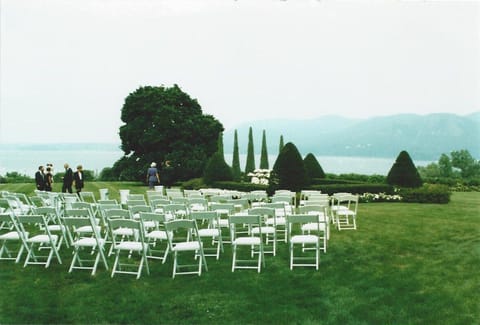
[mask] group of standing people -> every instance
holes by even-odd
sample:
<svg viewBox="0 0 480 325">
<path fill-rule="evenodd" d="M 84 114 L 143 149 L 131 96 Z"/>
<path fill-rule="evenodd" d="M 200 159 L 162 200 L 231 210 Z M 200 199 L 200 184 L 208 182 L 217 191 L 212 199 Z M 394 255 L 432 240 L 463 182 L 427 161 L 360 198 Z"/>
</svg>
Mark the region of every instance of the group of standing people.
<svg viewBox="0 0 480 325">
<path fill-rule="evenodd" d="M 74 183 L 77 194 L 79 194 L 84 186 L 84 174 L 82 165 L 77 165 L 77 171 L 73 172 L 68 163 L 64 163 L 65 173 L 63 177 L 62 193 L 72 193 L 72 186 Z M 39 166 L 37 171 L 35 175 L 36 186 L 37 190 L 44 191 L 52 191 L 53 177 L 53 164 L 48 164 L 45 172 L 44 166 Z"/>
</svg>

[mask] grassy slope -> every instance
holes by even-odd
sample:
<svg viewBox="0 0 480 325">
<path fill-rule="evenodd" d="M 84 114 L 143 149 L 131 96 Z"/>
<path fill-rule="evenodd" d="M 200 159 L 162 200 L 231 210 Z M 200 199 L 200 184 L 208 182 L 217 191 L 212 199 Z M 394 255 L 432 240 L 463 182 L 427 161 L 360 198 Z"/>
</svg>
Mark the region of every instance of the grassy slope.
<svg viewBox="0 0 480 325">
<path fill-rule="evenodd" d="M 151 275 L 137 280 L 132 276 L 116 275 L 113 279 L 102 268 L 94 278 L 82 271 L 67 272 L 71 257 L 70 250 L 63 248 L 64 265 L 52 264 L 49 269 L 33 266 L 26 267 L 5 261 L 0 262 L 0 323 L 216 323 L 255 323 L 394 324 L 478 324 L 480 317 L 478 294 L 480 290 L 480 212 L 480 193 L 454 193 L 451 204 L 443 205 L 384 203 L 360 205 L 357 231 L 332 231 L 327 255 L 322 254 L 321 267 L 317 272 L 309 268 L 289 270 L 287 246 L 281 243 L 276 257 L 267 256 L 267 265 L 261 274 L 246 269 L 230 273 L 231 253 L 229 246 L 219 261 L 208 259 L 209 271 L 200 276 L 181 276 L 171 280 L 172 259 L 162 266 L 157 260 L 150 263 Z M 96 189 L 110 186 L 111 194 L 119 188 L 131 188 L 133 192 L 141 193 L 146 188 L 127 184 L 112 184 L 95 184 Z"/>
</svg>

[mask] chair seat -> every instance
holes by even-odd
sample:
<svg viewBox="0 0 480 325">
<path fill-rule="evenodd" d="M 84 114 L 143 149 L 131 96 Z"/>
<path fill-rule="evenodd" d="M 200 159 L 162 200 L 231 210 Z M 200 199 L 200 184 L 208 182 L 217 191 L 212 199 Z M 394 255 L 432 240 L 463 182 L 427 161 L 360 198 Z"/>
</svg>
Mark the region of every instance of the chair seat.
<svg viewBox="0 0 480 325">
<path fill-rule="evenodd" d="M 258 237 L 238 237 L 240 238 L 236 238 L 233 242 L 234 245 L 260 245 L 261 241 L 262 240 Z"/>
<path fill-rule="evenodd" d="M 321 231 L 325 231 L 326 227 L 325 228 L 325 223 L 321 223 L 318 225 L 315 223 L 309 223 L 302 225 L 301 230 L 304 231 L 315 231 L 318 229 Z"/>
<path fill-rule="evenodd" d="M 27 238 L 27 242 L 32 243 L 50 243 L 50 240 L 48 235 L 37 235 L 33 237 L 28 239 Z M 58 236 L 56 235 L 51 235 L 52 240 L 53 242 L 57 242 Z"/>
<path fill-rule="evenodd" d="M 48 228 L 51 231 L 65 231 L 65 227 L 62 225 L 49 225 Z"/>
<path fill-rule="evenodd" d="M 79 247 L 96 247 L 97 245 L 97 241 L 94 239 L 96 238 L 81 238 L 73 243 L 74 246 Z M 105 241 L 103 239 L 99 239 L 98 241 L 101 246 L 103 246 Z"/>
<path fill-rule="evenodd" d="M 114 249 L 121 250 L 141 251 L 147 247 L 149 245 L 138 242 L 125 241 L 116 245 Z"/>
<path fill-rule="evenodd" d="M 259 234 L 261 228 L 262 235 L 263 234 L 271 234 L 275 233 L 275 228 L 270 226 L 264 226 L 260 227 L 255 227 L 251 229 L 252 234 Z"/>
<path fill-rule="evenodd" d="M 123 236 L 133 236 L 134 234 L 134 230 L 129 228 L 120 228 L 113 230 L 113 232 L 114 235 Z"/>
<path fill-rule="evenodd" d="M 198 241 L 192 241 L 190 242 L 182 242 L 176 243 L 172 250 L 175 251 L 195 251 L 200 249 L 200 245 Z"/>
<path fill-rule="evenodd" d="M 276 217 L 276 225 L 285 226 L 286 224 L 286 218 L 284 217 Z M 265 223 L 265 224 L 269 225 L 273 225 L 274 223 L 274 219 L 272 218 L 268 218 Z"/>
<path fill-rule="evenodd" d="M 355 215 L 355 212 L 347 209 L 342 209 L 340 210 L 336 211 L 337 215 L 346 216 L 351 216 Z"/>
<path fill-rule="evenodd" d="M 291 237 L 290 242 L 293 244 L 298 244 L 309 243 L 313 244 L 318 242 L 318 236 L 312 235 L 296 235 Z"/>
<path fill-rule="evenodd" d="M 76 228 L 75 232 L 76 231 L 78 233 L 92 233 L 93 231 L 92 227 L 90 226 L 81 226 L 83 227 Z M 97 226 L 97 231 L 101 231 L 101 227 L 99 226 Z"/>
<path fill-rule="evenodd" d="M 153 221 L 145 221 L 143 222 L 144 228 L 152 228 L 156 227 L 156 223 Z"/>
<path fill-rule="evenodd" d="M 155 230 L 146 234 L 145 237 L 149 239 L 155 239 L 166 240 L 168 239 L 167 234 L 165 231 L 159 230 Z"/>
<path fill-rule="evenodd" d="M 20 238 L 19 233 L 15 231 L 12 231 L 1 235 L 0 238 L 0 240 L 19 240 Z M 28 238 L 28 232 L 27 232 L 25 234 Z"/>
<path fill-rule="evenodd" d="M 198 232 L 200 237 L 218 237 L 220 233 L 221 232 L 217 229 L 199 229 Z"/>
</svg>

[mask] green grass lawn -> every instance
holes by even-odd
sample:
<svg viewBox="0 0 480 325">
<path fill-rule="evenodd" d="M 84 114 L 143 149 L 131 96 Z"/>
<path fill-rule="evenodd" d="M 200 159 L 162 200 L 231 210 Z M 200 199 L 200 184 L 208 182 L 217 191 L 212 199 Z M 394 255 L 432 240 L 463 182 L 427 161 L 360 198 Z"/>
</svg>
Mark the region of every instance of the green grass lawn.
<svg viewBox="0 0 480 325">
<path fill-rule="evenodd" d="M 10 261 L 0 262 L 0 323 L 74 323 L 205 324 L 480 324 L 480 193 L 453 193 L 451 202 L 445 205 L 429 204 L 379 203 L 361 204 L 358 213 L 358 230 L 337 232 L 333 228 L 327 254 L 322 254 L 319 272 L 309 268 L 297 268 L 290 272 L 287 245 L 280 243 L 276 257 L 267 255 L 265 269 L 259 274 L 251 270 L 239 270 L 231 272 L 231 250 L 227 243 L 225 252 L 219 261 L 207 257 L 209 270 L 200 276 L 179 276 L 171 279 L 172 259 L 163 265 L 158 261 L 150 261 L 151 275 L 136 280 L 134 276 L 118 275 L 113 278 L 101 266 L 93 278 L 88 271 L 75 270 L 71 275 L 67 272 L 72 252 L 64 247 L 62 251 L 63 265 L 53 262 L 49 269 L 31 265 L 25 268 Z M 109 188 L 111 196 L 118 196 L 118 188 L 129 188 L 134 193 L 145 193 L 146 187 L 131 183 L 89 183 L 85 189 L 98 192 L 98 188 Z M 34 185 L 0 185 L 0 190 L 31 192 Z"/>
</svg>

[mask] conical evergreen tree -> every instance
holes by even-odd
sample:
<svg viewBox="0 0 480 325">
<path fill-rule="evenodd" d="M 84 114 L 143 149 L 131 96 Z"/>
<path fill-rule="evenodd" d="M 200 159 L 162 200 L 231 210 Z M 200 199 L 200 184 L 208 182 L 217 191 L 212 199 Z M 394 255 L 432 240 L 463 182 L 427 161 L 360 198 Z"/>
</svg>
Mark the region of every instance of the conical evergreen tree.
<svg viewBox="0 0 480 325">
<path fill-rule="evenodd" d="M 315 156 L 311 153 L 309 153 L 304 159 L 304 163 L 309 180 L 311 183 L 311 180 L 318 178 L 325 178 L 325 174 L 321 166 Z"/>
<path fill-rule="evenodd" d="M 402 187 L 418 187 L 422 186 L 422 181 L 420 176 L 410 156 L 406 151 L 402 151 L 398 156 L 395 162 L 389 172 L 387 176 L 387 184 L 394 185 Z"/>
<path fill-rule="evenodd" d="M 218 137 L 217 144 L 218 147 L 217 152 L 218 152 L 223 156 L 224 156 L 224 152 L 223 139 L 223 132 L 220 132 Z"/>
<path fill-rule="evenodd" d="M 279 155 L 281 151 L 284 146 L 284 142 L 283 135 L 281 135 L 280 138 L 279 146 L 279 150 L 278 153 L 279 151 Z"/>
<path fill-rule="evenodd" d="M 303 160 L 297 148 L 293 143 L 289 142 L 282 149 L 276 160 L 271 174 L 268 192 L 271 193 L 278 189 L 286 189 L 297 192 L 305 188 L 308 184 L 308 180 L 306 171 Z"/>
<path fill-rule="evenodd" d="M 232 171 L 230 167 L 225 161 L 224 155 L 223 142 L 223 132 L 220 132 L 218 137 L 217 144 L 217 152 L 212 155 L 208 161 L 205 168 L 204 173 L 204 181 L 207 185 L 211 185 L 215 181 L 229 181 L 233 180 Z"/>
<path fill-rule="evenodd" d="M 247 154 L 245 171 L 245 175 L 255 170 L 255 166 L 254 147 L 253 138 L 252 127 L 250 127 L 249 130 L 248 139 Z"/>
<path fill-rule="evenodd" d="M 236 181 L 240 181 L 241 177 L 241 171 L 239 157 L 239 152 L 238 141 L 237 130 L 235 130 L 234 135 L 233 155 L 232 164 L 232 172 L 233 180 Z"/>
<path fill-rule="evenodd" d="M 260 169 L 269 169 L 268 155 L 267 150 L 266 139 L 266 135 L 265 130 L 263 130 L 262 141 L 261 153 L 260 164 Z"/>
</svg>

